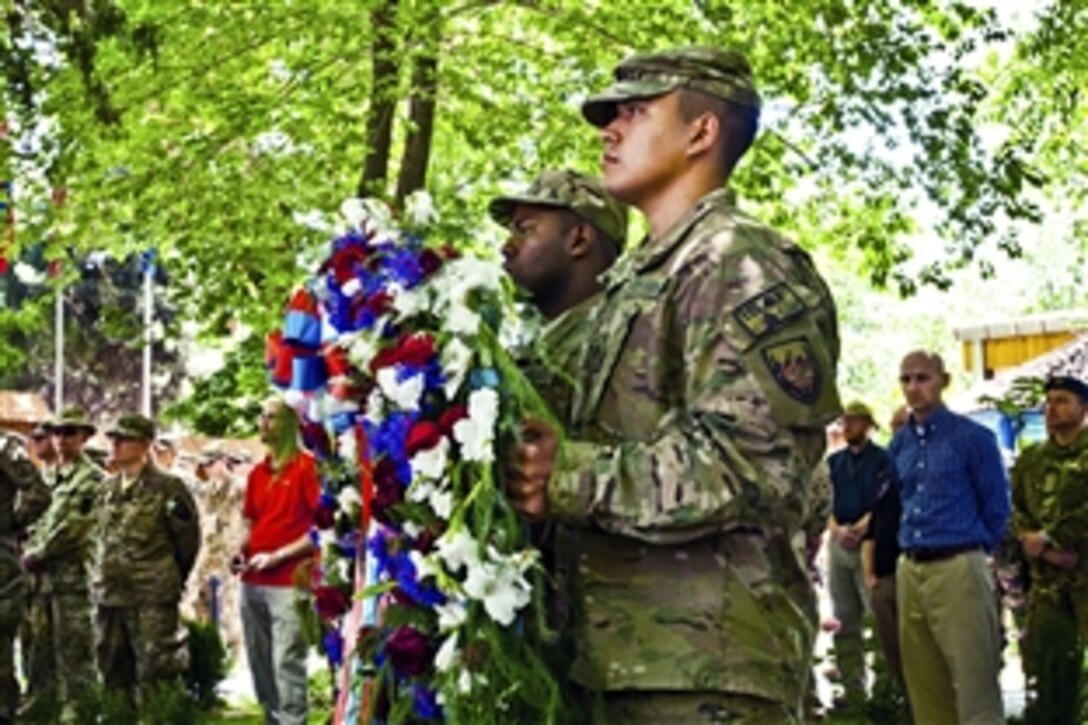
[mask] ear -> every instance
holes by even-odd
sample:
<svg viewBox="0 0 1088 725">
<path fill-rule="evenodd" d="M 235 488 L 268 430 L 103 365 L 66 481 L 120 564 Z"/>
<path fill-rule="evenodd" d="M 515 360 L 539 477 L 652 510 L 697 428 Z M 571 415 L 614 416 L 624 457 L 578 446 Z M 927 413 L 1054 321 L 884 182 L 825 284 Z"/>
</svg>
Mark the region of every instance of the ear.
<svg viewBox="0 0 1088 725">
<path fill-rule="evenodd" d="M 946 372 L 941 374 L 942 382 L 942 390 L 946 389 L 949 387 L 951 380 L 950 374 Z"/>
<path fill-rule="evenodd" d="M 595 239 L 595 232 L 587 223 L 578 223 L 571 227 L 567 234 L 564 244 L 568 256 L 572 259 L 580 259 L 585 257 L 591 253 Z"/>
<path fill-rule="evenodd" d="M 689 123 L 689 138 L 687 152 L 689 157 L 700 156 L 709 152 L 719 141 L 722 131 L 720 119 L 714 113 L 706 112 Z"/>
</svg>

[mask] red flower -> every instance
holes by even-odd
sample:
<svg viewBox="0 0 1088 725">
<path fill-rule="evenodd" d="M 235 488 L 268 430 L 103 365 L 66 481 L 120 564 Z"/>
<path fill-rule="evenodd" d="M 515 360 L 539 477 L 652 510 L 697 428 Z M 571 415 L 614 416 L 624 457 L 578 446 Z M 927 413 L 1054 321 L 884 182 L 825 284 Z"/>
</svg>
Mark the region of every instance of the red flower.
<svg viewBox="0 0 1088 725">
<path fill-rule="evenodd" d="M 436 354 L 434 338 L 426 333 L 400 336 L 396 345 L 380 350 L 371 361 L 370 366 L 371 373 L 376 373 L 379 369 L 396 364 L 401 364 L 414 367 L 422 367 L 432 360 Z"/>
<path fill-rule="evenodd" d="M 320 586 L 313 589 L 316 610 L 321 618 L 327 621 L 333 620 L 347 612 L 350 607 L 350 597 L 342 588 L 334 586 Z"/>
<path fill-rule="evenodd" d="M 396 473 L 396 465 L 388 458 L 383 458 L 376 465 L 373 474 L 373 479 L 375 486 L 374 496 L 371 503 L 372 515 L 379 521 L 387 524 L 391 523 L 388 510 L 402 502 L 404 487 L 398 479 Z"/>
<path fill-rule="evenodd" d="M 366 298 L 364 302 L 364 307 L 372 312 L 375 316 L 379 316 L 391 310 L 393 298 L 388 292 L 383 290 L 377 292 Z"/>
<path fill-rule="evenodd" d="M 453 427 L 459 421 L 468 417 L 468 413 L 467 408 L 463 405 L 458 404 L 452 406 L 441 414 L 438 424 L 443 433 L 448 434 L 452 434 Z"/>
<path fill-rule="evenodd" d="M 447 243 L 440 248 L 441 255 L 447 260 L 453 260 L 461 257 L 461 253 L 454 247 L 450 244 Z"/>
<path fill-rule="evenodd" d="M 421 253 L 420 260 L 420 264 L 424 271 L 428 276 L 434 273 L 441 267 L 443 260 L 434 250 L 426 249 Z"/>
<path fill-rule="evenodd" d="M 432 649 L 426 637 L 418 631 L 407 626 L 396 629 L 386 642 L 385 650 L 397 673 L 407 677 L 415 677 L 424 673 L 430 665 L 432 654 Z"/>
<path fill-rule="evenodd" d="M 314 516 L 315 526 L 319 529 L 325 530 L 330 528 L 334 525 L 336 516 L 336 510 L 334 506 L 329 506 L 322 503 L 317 509 Z"/>
<path fill-rule="evenodd" d="M 405 444 L 405 452 L 409 459 L 418 452 L 431 449 L 438 445 L 442 438 L 443 431 L 438 424 L 430 421 L 420 421 L 413 425 L 408 434 Z"/>
</svg>

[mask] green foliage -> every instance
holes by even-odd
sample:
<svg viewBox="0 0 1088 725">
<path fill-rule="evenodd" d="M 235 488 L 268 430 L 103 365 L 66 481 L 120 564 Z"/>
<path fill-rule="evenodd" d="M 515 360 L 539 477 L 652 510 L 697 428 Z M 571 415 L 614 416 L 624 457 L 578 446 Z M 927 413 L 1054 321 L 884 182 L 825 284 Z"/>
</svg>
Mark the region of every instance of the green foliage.
<svg viewBox="0 0 1088 725">
<path fill-rule="evenodd" d="M 262 401 L 267 394 L 268 386 L 263 359 L 263 345 L 259 336 L 253 335 L 227 353 L 224 367 L 209 376 L 195 381 L 190 394 L 167 408 L 162 414 L 165 420 L 184 420 L 196 431 L 212 437 L 248 437 L 255 433 Z"/>
<path fill-rule="evenodd" d="M 187 620 L 183 623 L 187 629 L 188 641 L 189 664 L 184 676 L 185 687 L 189 695 L 202 710 L 209 710 L 221 703 L 215 688 L 226 678 L 228 671 L 228 652 L 220 636 L 216 623 Z"/>
</svg>

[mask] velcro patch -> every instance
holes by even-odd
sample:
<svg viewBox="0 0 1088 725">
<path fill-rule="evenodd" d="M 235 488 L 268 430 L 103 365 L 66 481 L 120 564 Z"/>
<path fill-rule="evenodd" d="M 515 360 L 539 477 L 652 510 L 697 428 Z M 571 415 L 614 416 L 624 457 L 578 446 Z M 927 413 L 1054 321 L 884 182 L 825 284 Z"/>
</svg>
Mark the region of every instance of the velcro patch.
<svg viewBox="0 0 1088 725">
<path fill-rule="evenodd" d="M 822 387 L 822 373 L 814 351 L 808 340 L 803 337 L 796 337 L 762 348 L 761 354 L 771 376 L 787 395 L 807 405 L 812 405 L 819 399 Z"/>
<path fill-rule="evenodd" d="M 735 319 L 755 340 L 776 332 L 806 312 L 806 307 L 800 298 L 784 283 L 778 283 L 754 296 L 737 307 L 733 312 Z"/>
</svg>

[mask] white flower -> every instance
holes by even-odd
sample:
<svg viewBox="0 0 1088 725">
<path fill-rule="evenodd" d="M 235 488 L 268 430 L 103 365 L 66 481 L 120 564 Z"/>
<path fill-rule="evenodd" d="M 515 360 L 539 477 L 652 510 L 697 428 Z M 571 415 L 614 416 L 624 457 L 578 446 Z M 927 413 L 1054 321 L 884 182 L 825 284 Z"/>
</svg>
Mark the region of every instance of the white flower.
<svg viewBox="0 0 1088 725">
<path fill-rule="evenodd" d="M 458 338 L 454 337 L 445 346 L 441 354 L 442 369 L 447 381 L 445 385 L 445 391 L 447 398 L 451 400 L 455 397 L 463 382 L 468 372 L 474 356 L 473 351 Z"/>
<path fill-rule="evenodd" d="M 421 451 L 415 454 L 410 461 L 411 469 L 416 476 L 434 480 L 441 479 L 446 469 L 450 444 L 449 439 L 443 436 L 437 445 L 427 450 Z"/>
<path fill-rule="evenodd" d="M 391 304 L 399 319 L 404 319 L 412 317 L 420 313 L 427 312 L 430 308 L 431 302 L 429 290 L 425 285 L 409 290 L 397 284 L 391 284 L 388 290 L 392 298 Z"/>
<path fill-rule="evenodd" d="M 489 388 L 483 388 L 470 394 L 468 408 L 469 417 L 454 424 L 453 437 L 461 446 L 461 455 L 464 460 L 490 463 L 495 460 L 493 446 L 495 424 L 498 418 L 499 404 L 499 397 L 497 392 Z"/>
<path fill-rule="evenodd" d="M 454 302 L 443 318 L 443 327 L 449 333 L 457 335 L 473 335 L 477 334 L 481 321 L 480 316 L 463 303 Z"/>
<path fill-rule="evenodd" d="M 439 604 L 434 607 L 438 614 L 438 625 L 440 631 L 448 631 L 461 627 L 467 620 L 468 612 L 467 608 L 463 602 L 457 600 L 449 599 L 446 604 Z"/>
<path fill-rule="evenodd" d="M 424 376 L 419 373 L 413 375 L 402 381 L 398 379 L 397 365 L 379 369 L 376 378 L 378 385 L 386 399 L 390 401 L 399 409 L 405 411 L 414 411 L 418 410 L 421 397 L 424 391 Z"/>
<path fill-rule="evenodd" d="M 458 690 L 460 694 L 468 694 L 471 692 L 473 683 L 473 678 L 470 672 L 466 669 L 461 671 L 458 680 Z"/>
<path fill-rule="evenodd" d="M 438 216 L 432 198 L 426 190 L 416 190 L 405 199 L 405 211 L 406 217 L 412 225 L 418 227 L 425 226 L 436 220 Z"/>
<path fill-rule="evenodd" d="M 438 489 L 434 481 L 427 479 L 417 479 L 411 483 L 407 490 L 407 496 L 410 501 L 417 502 L 421 502 L 428 501 L 433 492 Z"/>
<path fill-rule="evenodd" d="M 445 273 L 449 286 L 449 297 L 454 300 L 464 300 L 469 291 L 480 289 L 496 291 L 501 290 L 504 273 L 500 264 L 495 261 L 465 256 L 452 261 L 445 266 Z"/>
<path fill-rule="evenodd" d="M 435 514 L 444 520 L 448 520 L 453 508 L 453 496 L 451 491 L 435 489 L 431 494 L 428 500 L 431 507 Z"/>
<path fill-rule="evenodd" d="M 353 277 L 340 286 L 340 294 L 349 298 L 353 297 L 362 290 L 362 282 L 357 278 Z"/>
<path fill-rule="evenodd" d="M 491 388 L 482 388 L 470 393 L 468 404 L 468 413 L 470 418 L 485 427 L 492 428 L 498 419 L 500 400 L 498 392 Z"/>
<path fill-rule="evenodd" d="M 353 485 L 348 485 L 341 490 L 337 497 L 339 506 L 347 511 L 351 511 L 361 506 L 361 498 L 357 488 Z"/>
<path fill-rule="evenodd" d="M 378 389 L 373 389 L 368 396 L 365 414 L 366 420 L 376 425 L 381 423 L 384 417 L 385 411 L 384 399 L 381 393 Z"/>
<path fill-rule="evenodd" d="M 435 543 L 438 557 L 444 561 L 448 570 L 453 573 L 458 573 L 465 565 L 475 565 L 479 563 L 479 543 L 467 532 L 461 529 L 453 533 L 447 532 L 437 539 Z"/>
<path fill-rule="evenodd" d="M 365 199 L 351 198 L 344 201 L 340 208 L 340 212 L 345 221 L 352 227 L 361 231 L 370 230 L 379 230 L 384 231 L 393 228 L 393 219 L 389 207 L 384 203 L 376 199 L 371 198 Z"/>
<path fill-rule="evenodd" d="M 436 652 L 434 662 L 436 669 L 440 672 L 447 672 L 460 662 L 460 655 L 457 644 L 459 633 L 454 632 L 446 638 L 446 639 Z"/>
<path fill-rule="evenodd" d="M 522 552 L 509 557 L 502 557 L 495 549 L 489 548 L 489 561 L 468 566 L 468 572 L 463 587 L 466 594 L 472 598 L 482 602 L 489 616 L 503 626 L 507 626 L 514 621 L 517 611 L 527 605 L 531 598 L 531 586 L 524 576 L 524 572 L 532 563 L 534 559 L 532 552 Z"/>
<path fill-rule="evenodd" d="M 355 367 L 363 370 L 367 370 L 371 361 L 377 353 L 379 348 L 376 340 L 372 335 L 361 333 L 348 338 L 343 343 L 347 350 L 349 359 Z M 375 326 L 380 328 L 380 324 Z"/>
<path fill-rule="evenodd" d="M 417 538 L 423 531 L 423 527 L 411 521 L 404 521 L 402 524 L 402 529 L 407 536 L 413 539 Z"/>
<path fill-rule="evenodd" d="M 438 575 L 441 569 L 439 564 L 433 557 L 425 555 L 415 549 L 409 551 L 409 558 L 416 570 L 418 577 L 421 579 Z M 449 605 L 436 605 L 440 608 Z M 442 620 L 442 615 L 440 610 L 440 624 Z"/>
</svg>

